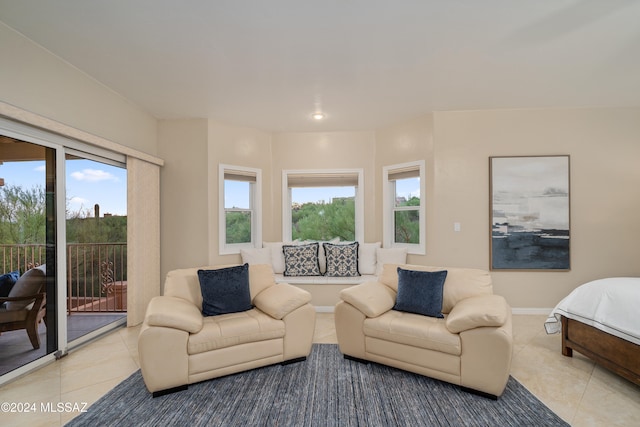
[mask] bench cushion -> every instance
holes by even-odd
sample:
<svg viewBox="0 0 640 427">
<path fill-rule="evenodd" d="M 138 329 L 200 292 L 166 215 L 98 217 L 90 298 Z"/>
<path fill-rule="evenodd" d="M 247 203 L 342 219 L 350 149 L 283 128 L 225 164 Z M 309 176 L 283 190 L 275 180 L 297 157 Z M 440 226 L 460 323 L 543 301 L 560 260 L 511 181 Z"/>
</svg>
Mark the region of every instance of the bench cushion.
<svg viewBox="0 0 640 427">
<path fill-rule="evenodd" d="M 373 275 L 366 275 L 351 277 L 338 277 L 316 276 L 285 276 L 282 274 L 275 274 L 275 283 L 287 283 L 295 285 L 320 284 L 355 285 L 372 281 L 377 281 L 377 276 Z"/>
</svg>

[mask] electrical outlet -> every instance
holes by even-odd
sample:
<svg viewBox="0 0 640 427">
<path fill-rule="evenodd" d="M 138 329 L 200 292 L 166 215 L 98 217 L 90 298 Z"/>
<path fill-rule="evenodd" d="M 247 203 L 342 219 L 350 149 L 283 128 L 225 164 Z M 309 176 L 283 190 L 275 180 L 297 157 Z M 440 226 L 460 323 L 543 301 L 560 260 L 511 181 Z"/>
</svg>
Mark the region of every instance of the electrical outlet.
<svg viewBox="0 0 640 427">
<path fill-rule="evenodd" d="M 459 222 L 455 222 L 454 225 L 454 232 L 460 232 L 461 230 L 461 224 Z"/>
</svg>

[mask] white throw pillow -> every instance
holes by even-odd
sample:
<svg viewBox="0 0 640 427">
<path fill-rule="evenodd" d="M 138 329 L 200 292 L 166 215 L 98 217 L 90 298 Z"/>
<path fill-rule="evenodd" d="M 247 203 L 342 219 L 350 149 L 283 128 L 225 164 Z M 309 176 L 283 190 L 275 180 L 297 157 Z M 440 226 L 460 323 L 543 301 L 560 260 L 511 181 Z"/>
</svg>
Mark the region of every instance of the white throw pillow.
<svg viewBox="0 0 640 427">
<path fill-rule="evenodd" d="M 361 275 L 372 275 L 376 274 L 376 261 L 377 257 L 376 252 L 377 249 L 381 248 L 381 242 L 374 243 L 363 243 L 359 245 L 358 262 L 358 269 Z"/>
<path fill-rule="evenodd" d="M 377 262 L 376 275 L 381 275 L 384 264 L 406 264 L 407 248 L 377 248 L 376 251 Z"/>
<path fill-rule="evenodd" d="M 251 265 L 258 264 L 266 264 L 271 265 L 272 263 L 271 252 L 269 248 L 248 248 L 246 249 L 241 249 L 240 252 L 242 258 L 243 264 L 247 263 Z"/>
<path fill-rule="evenodd" d="M 266 248 L 270 250 L 271 260 L 272 267 L 275 274 L 283 274 L 285 267 L 285 260 L 283 250 L 283 244 L 290 245 L 297 245 L 301 243 L 298 240 L 293 242 L 263 242 L 263 248 Z"/>
</svg>

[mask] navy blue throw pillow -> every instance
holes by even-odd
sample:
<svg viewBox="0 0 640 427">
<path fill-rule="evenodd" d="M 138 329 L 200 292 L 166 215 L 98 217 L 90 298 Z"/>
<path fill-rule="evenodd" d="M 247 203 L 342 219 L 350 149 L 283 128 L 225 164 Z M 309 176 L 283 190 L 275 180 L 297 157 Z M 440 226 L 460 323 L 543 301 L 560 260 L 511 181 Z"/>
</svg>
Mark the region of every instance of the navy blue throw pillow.
<svg viewBox="0 0 640 427">
<path fill-rule="evenodd" d="M 398 267 L 398 290 L 394 310 L 413 313 L 438 318 L 443 318 L 442 310 L 443 298 L 443 288 L 447 274 L 447 270 L 432 272 L 424 271 L 406 270 Z"/>
<path fill-rule="evenodd" d="M 204 316 L 212 316 L 237 312 L 246 311 L 252 308 L 249 281 L 249 263 L 242 266 L 237 266 L 211 270 L 198 270 L 198 276 L 203 297 L 202 312 Z"/>
<path fill-rule="evenodd" d="M 15 271 L 1 275 L 0 276 L 0 297 L 8 297 L 9 294 L 13 286 L 18 280 L 20 275 L 19 271 Z"/>
</svg>

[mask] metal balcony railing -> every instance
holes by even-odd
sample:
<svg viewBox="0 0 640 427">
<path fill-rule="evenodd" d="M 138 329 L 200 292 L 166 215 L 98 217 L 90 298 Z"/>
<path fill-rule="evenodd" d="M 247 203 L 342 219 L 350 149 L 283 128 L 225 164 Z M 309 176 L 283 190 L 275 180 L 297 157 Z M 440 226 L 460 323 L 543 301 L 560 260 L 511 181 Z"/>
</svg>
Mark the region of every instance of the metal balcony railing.
<svg viewBox="0 0 640 427">
<path fill-rule="evenodd" d="M 127 286 L 127 243 L 74 243 L 67 245 L 67 310 L 69 314 L 82 312 L 87 313 L 126 312 Z M 23 273 L 29 269 L 46 263 L 46 244 L 16 244 L 14 245 L 0 245 L 0 263 L 2 267 L 0 274 L 18 270 Z"/>
</svg>

